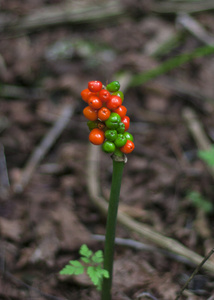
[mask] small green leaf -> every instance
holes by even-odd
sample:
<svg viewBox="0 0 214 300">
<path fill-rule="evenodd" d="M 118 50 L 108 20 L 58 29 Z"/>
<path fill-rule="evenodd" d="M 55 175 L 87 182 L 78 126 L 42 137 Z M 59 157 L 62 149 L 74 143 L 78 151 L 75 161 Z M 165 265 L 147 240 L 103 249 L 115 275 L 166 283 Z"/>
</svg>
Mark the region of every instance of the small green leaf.
<svg viewBox="0 0 214 300">
<path fill-rule="evenodd" d="M 74 269 L 72 266 L 68 265 L 66 265 L 60 272 L 61 275 L 73 275 Z"/>
<path fill-rule="evenodd" d="M 201 151 L 203 150 L 198 151 L 198 156 L 208 164 L 206 165 L 213 166 L 214 166 L 214 145 L 212 145 L 209 150 L 207 150 Z"/>
<path fill-rule="evenodd" d="M 71 264 L 66 265 L 60 272 L 61 275 L 76 275 L 83 274 L 84 272 L 84 268 L 80 262 L 78 261 L 70 261 L 69 263 Z"/>
<path fill-rule="evenodd" d="M 197 207 L 201 209 L 206 213 L 209 213 L 213 211 L 213 204 L 200 194 L 200 193 L 196 191 L 192 191 L 187 194 L 187 198 Z"/>
<path fill-rule="evenodd" d="M 95 253 L 92 257 L 92 261 L 95 263 L 102 263 L 103 261 L 103 254 L 102 250 L 99 250 L 96 252 Z"/>
<path fill-rule="evenodd" d="M 96 268 L 91 266 L 89 266 L 87 270 L 87 273 L 91 280 L 94 284 L 96 286 L 98 285 L 99 279 L 100 277 L 98 272 L 97 274 Z"/>
<path fill-rule="evenodd" d="M 79 268 L 77 267 L 82 267 L 82 264 L 77 260 L 74 261 L 72 260 L 68 262 L 72 265 L 74 265 L 72 266 Z"/>
<path fill-rule="evenodd" d="M 102 273 L 103 277 L 108 278 L 109 278 L 109 272 L 107 270 L 103 269 L 102 268 Z"/>
<path fill-rule="evenodd" d="M 87 264 L 90 264 L 91 262 L 91 260 L 89 258 L 85 257 L 81 257 L 81 260 Z"/>
<path fill-rule="evenodd" d="M 81 247 L 79 252 L 80 254 L 81 255 L 86 257 L 89 258 L 93 253 L 88 247 L 86 244 L 83 244 Z"/>
</svg>

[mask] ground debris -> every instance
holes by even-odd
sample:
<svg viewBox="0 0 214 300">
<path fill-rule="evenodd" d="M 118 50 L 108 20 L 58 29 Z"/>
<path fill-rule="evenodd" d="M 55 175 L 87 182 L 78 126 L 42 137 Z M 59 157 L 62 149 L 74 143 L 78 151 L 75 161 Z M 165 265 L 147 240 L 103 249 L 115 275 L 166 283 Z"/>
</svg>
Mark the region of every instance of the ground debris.
<svg viewBox="0 0 214 300">
<path fill-rule="evenodd" d="M 91 201 L 87 188 L 87 182 L 91 175 L 86 172 L 88 145 L 88 129 L 81 112 L 86 104 L 81 100 L 80 93 L 90 80 L 101 80 L 105 85 L 120 75 L 128 81 L 136 74 L 160 67 L 162 63 L 183 53 L 188 53 L 201 46 L 202 41 L 187 28 L 181 28 L 176 21 L 176 14 L 184 7 L 191 15 L 211 38 L 214 34 L 214 17 L 209 9 L 213 9 L 213 1 L 197 1 L 197 3 L 180 1 L 97 1 L 73 1 L 55 0 L 23 1 L 13 0 L 1 2 L 0 81 L 0 143 L 4 150 L 1 162 L 6 162 L 0 188 L 6 182 L 7 194 L 0 190 L 0 299 L 26 300 L 35 298 L 46 300 L 49 294 L 56 299 L 89 299 L 99 300 L 99 294 L 85 277 L 60 277 L 59 272 L 68 261 L 79 258 L 79 248 L 84 242 L 95 251 L 103 248 L 103 242 L 92 240 L 91 234 L 105 234 L 105 217 Z M 126 103 L 132 123 L 130 130 L 134 136 L 136 147 L 125 168 L 121 193 L 120 210 L 139 225 L 145 226 L 165 237 L 177 241 L 193 252 L 205 256 L 213 247 L 213 211 L 207 212 L 186 197 L 190 192 L 198 193 L 211 204 L 213 197 L 213 177 L 206 164 L 199 158 L 197 139 L 193 136 L 183 118 L 185 112 L 193 111 L 203 131 L 203 136 L 212 145 L 214 124 L 213 85 L 214 58 L 210 57 L 201 56 L 135 88 L 124 85 Z M 157 251 L 143 251 L 116 244 L 115 251 L 115 268 L 113 300 L 134 299 L 142 293 L 148 293 L 160 300 L 171 300 L 175 298 L 183 283 L 178 280 L 179 275 L 192 274 L 193 266 Z M 101 160 L 96 156 L 92 161 L 101 171 L 97 182 L 104 196 L 108 199 L 111 182 L 112 169 L 108 155 L 101 153 Z M 67 111 L 72 107 L 72 114 L 66 114 L 66 127 L 48 145 L 44 152 L 38 147 L 62 114 L 63 110 Z M 204 270 L 200 275 L 208 278 L 202 294 L 198 295 L 198 290 L 189 288 L 185 293 L 182 300 L 199 300 L 212 299 L 212 277 Z M 36 148 L 40 154 L 32 172 L 26 174 L 27 185 L 17 194 L 13 191 L 14 184 L 21 181 L 26 164 Z M 117 237 L 141 241 L 146 245 L 160 248 L 118 222 Z M 70 5 L 75 9 L 72 14 L 65 18 L 65 12 L 58 9 Z M 59 15 L 59 21 L 47 17 Z M 194 120 L 189 116 L 189 124 Z M 208 261 L 213 263 L 214 257 Z"/>
</svg>

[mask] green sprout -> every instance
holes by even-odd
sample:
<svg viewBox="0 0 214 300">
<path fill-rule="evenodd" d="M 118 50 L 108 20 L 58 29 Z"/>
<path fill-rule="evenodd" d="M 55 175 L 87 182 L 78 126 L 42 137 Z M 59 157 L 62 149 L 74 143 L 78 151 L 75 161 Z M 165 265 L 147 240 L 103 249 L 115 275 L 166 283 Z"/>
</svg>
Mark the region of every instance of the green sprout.
<svg viewBox="0 0 214 300">
<path fill-rule="evenodd" d="M 199 192 L 195 191 L 192 191 L 188 192 L 186 197 L 193 203 L 195 207 L 202 209 L 205 213 L 209 213 L 213 211 L 213 205 L 209 200 L 202 196 Z"/>
<path fill-rule="evenodd" d="M 199 158 L 200 158 L 209 166 L 213 167 L 214 165 L 214 145 L 213 145 L 207 150 L 199 150 L 198 153 Z"/>
<path fill-rule="evenodd" d="M 79 250 L 79 254 L 81 255 L 80 259 L 84 263 L 82 263 L 78 260 L 71 260 L 60 272 L 61 275 L 78 275 L 83 274 L 85 271 L 89 277 L 98 290 L 101 290 L 103 278 L 109 278 L 109 274 L 107 270 L 103 269 L 102 265 L 103 263 L 103 254 L 102 250 L 99 250 L 94 253 L 89 249 L 87 245 L 83 244 Z"/>
</svg>

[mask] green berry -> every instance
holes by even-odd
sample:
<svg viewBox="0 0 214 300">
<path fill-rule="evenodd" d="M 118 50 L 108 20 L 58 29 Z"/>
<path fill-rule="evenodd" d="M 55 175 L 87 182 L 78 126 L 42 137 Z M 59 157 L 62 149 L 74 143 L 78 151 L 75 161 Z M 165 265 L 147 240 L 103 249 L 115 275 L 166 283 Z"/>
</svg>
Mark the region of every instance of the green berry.
<svg viewBox="0 0 214 300">
<path fill-rule="evenodd" d="M 118 135 L 115 141 L 114 142 L 115 146 L 119 148 L 125 145 L 127 141 L 126 137 L 122 134 L 118 134 Z"/>
<path fill-rule="evenodd" d="M 116 148 L 114 143 L 109 141 L 105 141 L 102 146 L 103 151 L 107 153 L 111 153 L 115 151 Z"/>
<path fill-rule="evenodd" d="M 118 124 L 117 131 L 117 132 L 123 134 L 125 131 L 125 124 L 121 122 Z"/>
<path fill-rule="evenodd" d="M 124 131 L 124 136 L 125 136 L 127 140 L 129 140 L 133 142 L 134 140 L 134 139 L 132 134 L 126 131 L 125 133 Z"/>
<path fill-rule="evenodd" d="M 93 129 L 98 127 L 98 122 L 96 121 L 88 121 L 87 124 L 90 131 Z"/>
<path fill-rule="evenodd" d="M 107 140 L 113 142 L 117 137 L 117 131 L 115 130 L 109 130 L 111 129 L 105 131 L 105 136 Z"/>
<path fill-rule="evenodd" d="M 110 83 L 106 86 L 106 87 L 109 92 L 117 92 L 120 88 L 120 83 L 118 81 L 114 81 Z"/>
<path fill-rule="evenodd" d="M 118 125 L 121 121 L 121 117 L 116 113 L 112 112 L 110 116 L 106 122 L 105 121 L 106 126 L 110 129 L 117 129 L 118 127 Z"/>
</svg>

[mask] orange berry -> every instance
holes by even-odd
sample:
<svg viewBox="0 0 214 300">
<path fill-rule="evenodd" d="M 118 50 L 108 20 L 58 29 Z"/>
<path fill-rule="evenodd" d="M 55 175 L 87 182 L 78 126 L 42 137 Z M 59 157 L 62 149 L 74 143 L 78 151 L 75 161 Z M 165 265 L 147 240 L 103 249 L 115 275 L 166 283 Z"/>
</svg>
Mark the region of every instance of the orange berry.
<svg viewBox="0 0 214 300">
<path fill-rule="evenodd" d="M 103 104 L 99 97 L 97 96 L 90 96 L 88 100 L 88 102 L 89 106 L 90 106 L 95 109 L 99 109 L 101 108 Z"/>
<path fill-rule="evenodd" d="M 127 140 L 126 144 L 120 148 L 120 151 L 126 154 L 127 154 L 131 153 L 134 149 L 135 147 L 134 143 L 130 140 Z"/>
<path fill-rule="evenodd" d="M 95 95 L 97 94 L 92 92 L 88 89 L 85 89 L 81 92 L 81 96 L 83 100 L 87 103 L 88 103 L 88 100 L 90 96 Z"/>
<path fill-rule="evenodd" d="M 102 121 L 106 121 L 110 116 L 111 112 L 108 108 L 104 107 L 103 107 L 99 109 L 98 112 L 98 118 Z"/>
<path fill-rule="evenodd" d="M 103 132 L 101 129 L 96 128 L 92 130 L 89 135 L 89 140 L 92 144 L 96 145 L 100 145 L 104 142 L 105 138 L 104 130 Z"/>
<path fill-rule="evenodd" d="M 98 117 L 98 113 L 97 110 L 96 110 L 89 106 L 88 106 L 84 108 L 83 113 L 86 118 L 91 121 L 96 121 Z"/>
<path fill-rule="evenodd" d="M 121 105 L 119 107 L 114 110 L 113 111 L 117 113 L 119 116 L 120 114 L 121 119 L 122 118 L 126 116 L 127 108 L 125 106 Z"/>
</svg>

